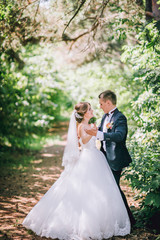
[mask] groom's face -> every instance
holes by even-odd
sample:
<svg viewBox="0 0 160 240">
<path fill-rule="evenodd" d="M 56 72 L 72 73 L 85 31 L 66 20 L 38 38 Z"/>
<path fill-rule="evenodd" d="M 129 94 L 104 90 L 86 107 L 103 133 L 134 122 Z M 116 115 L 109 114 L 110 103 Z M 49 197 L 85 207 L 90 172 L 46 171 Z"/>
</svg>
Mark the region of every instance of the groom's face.
<svg viewBox="0 0 160 240">
<path fill-rule="evenodd" d="M 110 110 L 110 105 L 109 100 L 106 100 L 106 101 L 101 98 L 99 100 L 100 108 L 105 112 L 103 113 L 108 113 Z"/>
</svg>

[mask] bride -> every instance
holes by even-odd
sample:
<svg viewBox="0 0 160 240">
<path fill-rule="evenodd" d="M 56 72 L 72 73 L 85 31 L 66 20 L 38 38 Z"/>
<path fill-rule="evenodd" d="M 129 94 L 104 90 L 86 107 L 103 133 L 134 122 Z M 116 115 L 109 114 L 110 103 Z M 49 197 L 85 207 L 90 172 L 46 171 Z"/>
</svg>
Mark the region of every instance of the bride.
<svg viewBox="0 0 160 240">
<path fill-rule="evenodd" d="M 86 239 L 84 240 L 96 239 L 100 240 L 109 238 L 113 236 L 123 236 L 130 233 L 130 223 L 128 215 L 120 193 L 108 164 L 103 154 L 96 147 L 95 142 L 96 138 L 89 135 L 84 130 L 92 127 L 88 123 L 93 116 L 93 111 L 90 104 L 86 102 L 81 102 L 76 105 L 71 117 L 68 133 L 67 144 L 64 153 L 62 164 L 65 168 L 58 180 L 56 181 L 48 191 L 33 208 L 26 217 L 23 222 L 23 226 L 33 231 L 38 235 L 53 238 L 63 239 L 67 240 L 72 239 Z M 82 148 L 81 152 L 79 152 L 78 143 L 78 139 L 79 137 Z"/>
</svg>

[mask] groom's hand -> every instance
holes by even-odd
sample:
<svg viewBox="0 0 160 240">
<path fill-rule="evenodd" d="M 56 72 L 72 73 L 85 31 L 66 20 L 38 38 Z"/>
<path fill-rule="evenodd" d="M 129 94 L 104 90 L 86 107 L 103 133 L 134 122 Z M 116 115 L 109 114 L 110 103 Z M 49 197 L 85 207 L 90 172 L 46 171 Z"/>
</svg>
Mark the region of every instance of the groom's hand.
<svg viewBox="0 0 160 240">
<path fill-rule="evenodd" d="M 96 136 L 97 135 L 97 131 L 98 131 L 97 127 L 96 127 L 89 129 L 85 129 L 85 132 L 90 135 L 92 136 Z"/>
</svg>

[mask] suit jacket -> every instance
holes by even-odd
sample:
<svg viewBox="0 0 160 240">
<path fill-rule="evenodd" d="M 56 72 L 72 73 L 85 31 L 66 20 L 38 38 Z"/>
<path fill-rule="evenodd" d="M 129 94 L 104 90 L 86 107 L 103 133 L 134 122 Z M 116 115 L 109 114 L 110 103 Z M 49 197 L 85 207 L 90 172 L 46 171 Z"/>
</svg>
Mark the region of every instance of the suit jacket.
<svg viewBox="0 0 160 240">
<path fill-rule="evenodd" d="M 109 121 L 114 123 L 113 124 L 112 129 L 108 129 L 107 133 L 104 132 L 104 139 L 106 146 L 106 152 L 104 151 L 103 146 L 103 141 L 101 141 L 101 149 L 100 149 L 106 156 L 106 158 L 110 166 L 114 171 L 119 171 L 123 169 L 121 168 L 127 167 L 132 160 L 130 156 L 126 147 L 126 141 L 128 129 L 127 124 L 127 120 L 125 116 L 117 109 L 116 109 L 113 114 L 111 120 Z M 99 131 L 103 131 L 103 125 L 106 115 L 106 114 L 103 115 L 101 123 L 99 127 Z"/>
</svg>

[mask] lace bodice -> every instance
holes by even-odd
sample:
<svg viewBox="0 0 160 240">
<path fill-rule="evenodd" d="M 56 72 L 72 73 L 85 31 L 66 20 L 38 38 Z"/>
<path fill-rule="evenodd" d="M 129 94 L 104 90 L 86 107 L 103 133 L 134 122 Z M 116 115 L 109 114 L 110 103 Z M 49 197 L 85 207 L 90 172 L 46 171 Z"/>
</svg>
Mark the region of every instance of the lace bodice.
<svg viewBox="0 0 160 240">
<path fill-rule="evenodd" d="M 83 144 L 81 139 L 79 140 L 83 151 L 84 148 L 85 149 L 91 149 L 96 148 L 96 137 L 94 136 L 85 144 Z"/>
</svg>

